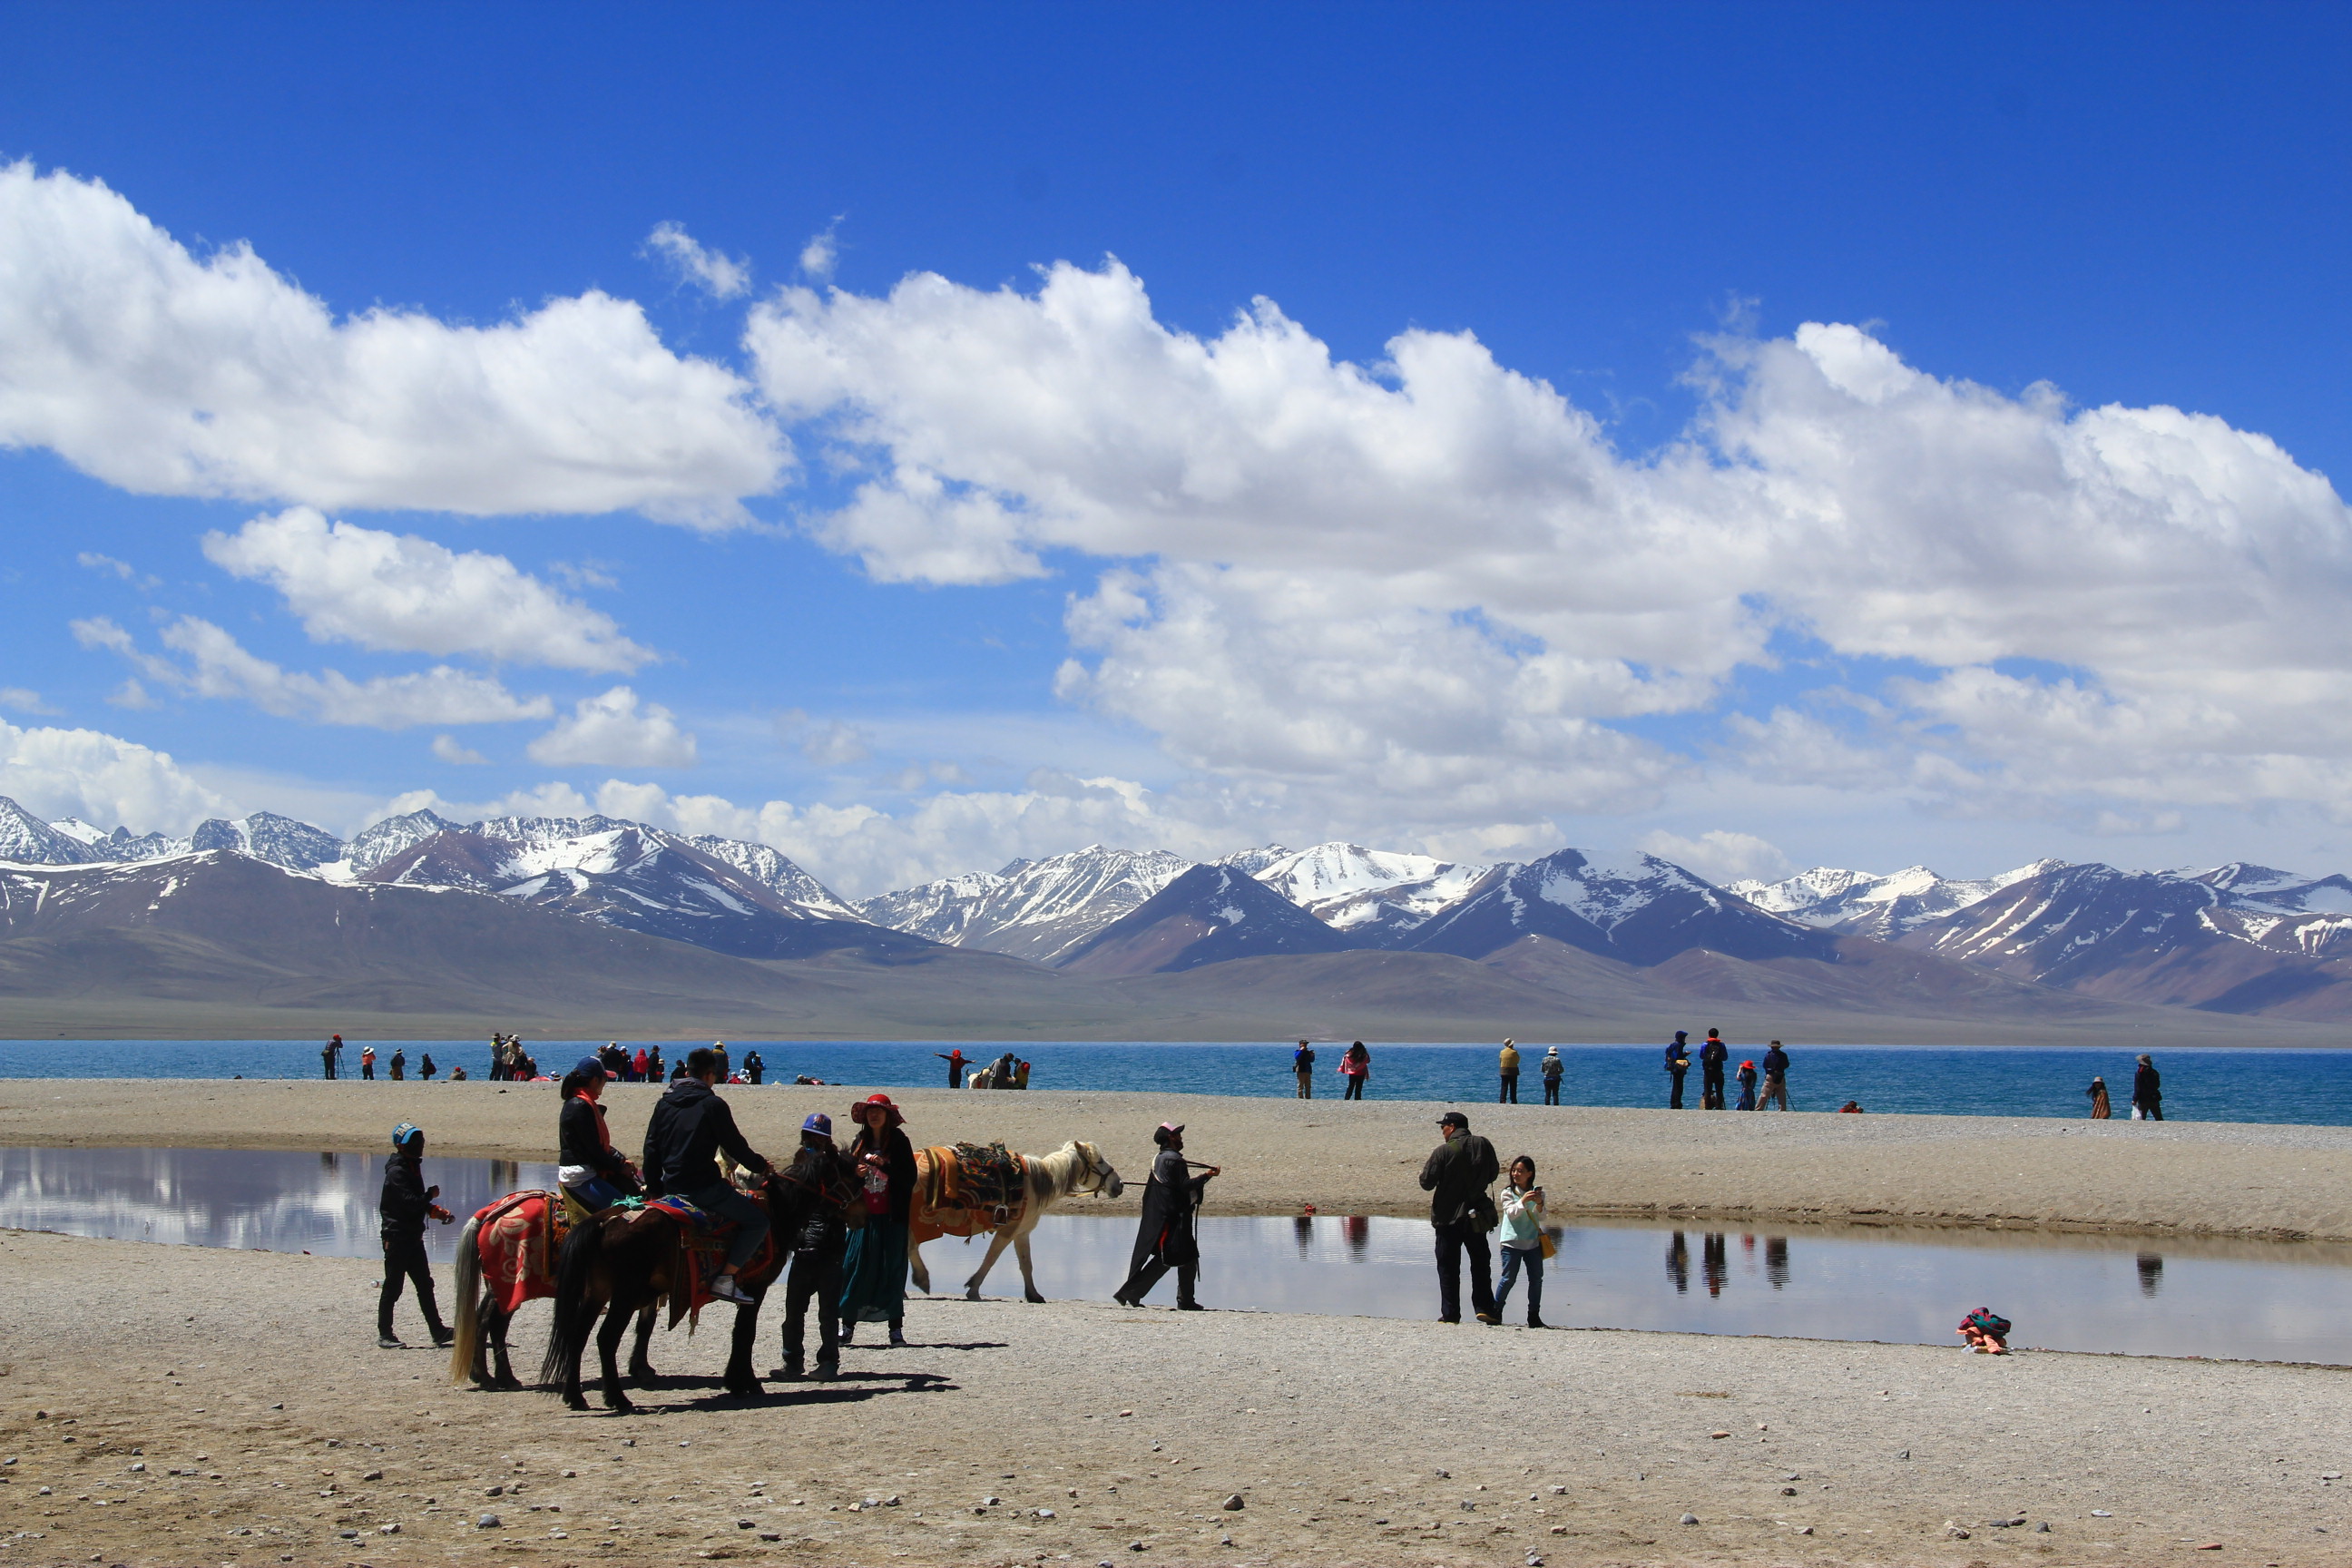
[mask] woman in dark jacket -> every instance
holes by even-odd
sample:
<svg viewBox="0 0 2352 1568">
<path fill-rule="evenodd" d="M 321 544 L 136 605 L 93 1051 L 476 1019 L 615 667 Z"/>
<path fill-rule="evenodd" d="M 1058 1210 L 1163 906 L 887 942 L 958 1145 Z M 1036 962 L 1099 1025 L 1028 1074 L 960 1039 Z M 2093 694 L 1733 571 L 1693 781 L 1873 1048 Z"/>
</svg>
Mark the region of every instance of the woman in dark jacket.
<svg viewBox="0 0 2352 1568">
<path fill-rule="evenodd" d="M 559 1131 L 559 1180 L 583 1207 L 593 1214 L 640 1190 L 628 1162 L 613 1149 L 600 1098 L 608 1075 L 598 1057 L 583 1058 L 562 1080 Z"/>
<path fill-rule="evenodd" d="M 2153 1065 L 2151 1056 L 2144 1054 L 2138 1056 L 2131 1102 L 2143 1120 L 2162 1121 L 2160 1076 Z"/>
<path fill-rule="evenodd" d="M 845 1282 L 841 1299 L 842 1342 L 850 1343 L 859 1322 L 887 1322 L 890 1344 L 904 1346 L 903 1323 L 910 1210 L 916 1177 L 914 1150 L 902 1128 L 904 1116 L 886 1094 L 877 1093 L 852 1108 L 852 1118 L 861 1126 L 847 1153 L 861 1180 L 865 1225 L 852 1233 L 843 1267 Z"/>
</svg>

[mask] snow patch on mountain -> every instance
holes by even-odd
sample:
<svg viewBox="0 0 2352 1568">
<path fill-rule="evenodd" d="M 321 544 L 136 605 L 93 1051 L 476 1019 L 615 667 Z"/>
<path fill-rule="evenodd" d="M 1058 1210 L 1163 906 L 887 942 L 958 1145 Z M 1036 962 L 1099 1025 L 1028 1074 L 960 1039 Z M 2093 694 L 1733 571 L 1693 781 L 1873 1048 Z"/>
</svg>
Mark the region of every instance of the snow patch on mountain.
<svg viewBox="0 0 2352 1568">
<path fill-rule="evenodd" d="M 2066 861 L 2044 859 L 1990 878 L 1969 879 L 1944 879 L 1925 866 L 1914 866 L 1885 876 L 1822 866 L 1772 884 L 1751 879 L 1730 883 L 1727 890 L 1760 909 L 1821 929 L 1890 941 L 1930 921 L 1950 915 L 2019 882 L 2064 868 Z"/>
<path fill-rule="evenodd" d="M 1034 861 L 1016 860 L 997 874 L 973 873 L 862 900 L 854 909 L 866 921 L 941 942 L 1010 953 L 1048 963 L 1137 909 L 1192 868 L 1192 862 L 1165 851 L 1133 851 L 1097 846 Z"/>
<path fill-rule="evenodd" d="M 1267 859 L 1252 872 L 1260 881 L 1338 930 L 1373 945 L 1391 945 L 1465 896 L 1495 868 L 1484 865 L 1450 863 L 1429 856 L 1371 849 L 1352 843 L 1332 842 Z M 1217 864 L 1241 864 L 1242 857 L 1229 857 Z"/>
</svg>

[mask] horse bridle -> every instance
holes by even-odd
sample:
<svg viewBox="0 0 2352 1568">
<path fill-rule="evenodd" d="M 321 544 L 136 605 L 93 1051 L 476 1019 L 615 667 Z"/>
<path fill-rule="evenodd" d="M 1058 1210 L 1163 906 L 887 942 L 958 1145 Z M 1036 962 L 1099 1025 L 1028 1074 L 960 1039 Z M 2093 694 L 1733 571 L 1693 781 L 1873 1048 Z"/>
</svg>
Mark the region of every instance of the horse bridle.
<svg viewBox="0 0 2352 1568">
<path fill-rule="evenodd" d="M 1093 1185 L 1083 1190 L 1102 1196 L 1110 1180 L 1115 1179 L 1116 1173 L 1107 1162 L 1097 1163 L 1098 1156 L 1082 1150 L 1081 1155 L 1086 1175 L 1092 1180 Z"/>
</svg>

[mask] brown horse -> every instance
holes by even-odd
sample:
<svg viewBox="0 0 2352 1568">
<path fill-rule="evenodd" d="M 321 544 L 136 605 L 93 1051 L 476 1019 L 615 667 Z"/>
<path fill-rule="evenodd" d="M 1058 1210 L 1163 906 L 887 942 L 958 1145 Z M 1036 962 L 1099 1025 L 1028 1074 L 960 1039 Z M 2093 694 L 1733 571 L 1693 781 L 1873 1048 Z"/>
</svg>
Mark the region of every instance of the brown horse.
<svg viewBox="0 0 2352 1568">
<path fill-rule="evenodd" d="M 672 1325 L 688 1311 L 689 1290 L 687 1228 L 664 1210 L 612 1208 L 572 1227 L 559 1255 L 553 1296 L 555 1321 L 541 1371 L 541 1384 L 552 1384 L 573 1409 L 587 1409 L 580 1366 L 590 1333 L 603 1317 L 598 1336 L 604 1405 L 618 1414 L 632 1411 L 616 1363 L 618 1344 L 632 1315 L 645 1313 L 631 1375 L 637 1378 L 654 1305 L 667 1298 Z M 736 1308 L 730 1353 L 722 1385 L 730 1394 L 754 1398 L 763 1391 L 751 1363 L 761 1303 L 789 1258 L 789 1242 L 816 1194 L 785 1172 L 771 1171 L 752 1195 L 772 1217 L 769 1241 L 749 1267 L 737 1272 L 737 1285 L 754 1300 L 751 1306 Z"/>
<path fill-rule="evenodd" d="M 555 1192 L 525 1189 L 493 1201 L 469 1218 L 456 1250 L 457 1303 L 450 1370 L 452 1383 L 471 1382 L 481 1389 L 520 1389 L 509 1360 L 508 1333 L 515 1314 L 527 1301 L 551 1296 L 555 1288 L 555 1262 L 567 1230 L 565 1197 Z M 643 1384 L 656 1376 L 647 1356 L 655 1308 L 642 1310 L 630 1369 L 630 1377 Z"/>
</svg>

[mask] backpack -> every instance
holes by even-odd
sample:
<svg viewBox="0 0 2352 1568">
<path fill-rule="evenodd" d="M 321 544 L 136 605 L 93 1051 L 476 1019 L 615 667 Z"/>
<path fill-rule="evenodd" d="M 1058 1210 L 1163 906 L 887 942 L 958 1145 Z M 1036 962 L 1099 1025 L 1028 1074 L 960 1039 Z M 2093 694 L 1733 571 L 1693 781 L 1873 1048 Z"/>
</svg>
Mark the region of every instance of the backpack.
<svg viewBox="0 0 2352 1568">
<path fill-rule="evenodd" d="M 2006 1342 L 2012 1329 L 2011 1321 L 1986 1309 L 1980 1309 L 1968 1315 L 1967 1322 L 1991 1337 Z"/>
</svg>

